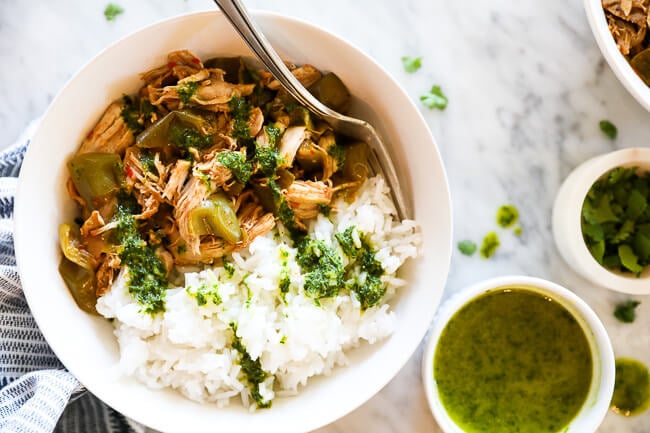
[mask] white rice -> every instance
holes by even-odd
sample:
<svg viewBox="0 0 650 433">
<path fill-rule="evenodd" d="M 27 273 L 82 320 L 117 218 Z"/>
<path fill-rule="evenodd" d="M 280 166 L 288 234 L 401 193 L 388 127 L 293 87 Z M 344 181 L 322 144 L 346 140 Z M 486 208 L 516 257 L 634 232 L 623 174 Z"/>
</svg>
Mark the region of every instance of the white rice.
<svg viewBox="0 0 650 433">
<path fill-rule="evenodd" d="M 352 204 L 339 200 L 328 218 L 322 215 L 310 223 L 309 236 L 334 247 L 346 266 L 347 260 L 334 236 L 352 225 L 365 234 L 385 272 L 382 280 L 386 287 L 386 295 L 379 304 L 363 311 L 356 296 L 343 291 L 336 297 L 321 299 L 319 305 L 303 292 L 304 276 L 295 258 L 297 251 L 279 228 L 255 240 L 246 251 L 233 254 L 230 260 L 236 270 L 231 277 L 221 266 L 185 275 L 185 286 L 167 290 L 165 313 L 153 316 L 139 311 L 140 307 L 128 292 L 128 272 L 122 272 L 109 292 L 98 300 L 97 309 L 105 318 L 112 318 L 120 348 L 120 366 L 125 374 L 132 375 L 151 388 L 172 387 L 192 400 L 227 405 L 234 396 L 244 405 L 253 408 L 248 382 L 239 365 L 240 353 L 232 347 L 231 323 L 237 324 L 237 335 L 253 360 L 258 359 L 269 377 L 258 389 L 262 397 L 271 401 L 274 396 L 295 394 L 312 376 L 329 374 L 335 366 L 347 364 L 345 352 L 365 341 L 373 344 L 389 336 L 394 329 L 396 319 L 387 302 L 404 281 L 394 275 L 406 259 L 417 255 L 420 238 L 414 221 L 396 222 L 393 218 L 395 211 L 383 179 L 377 176 L 365 182 Z M 201 306 L 193 293 L 206 288 L 217 292 L 221 302 L 216 303 L 210 298 Z M 282 302 L 279 285 L 283 269 L 290 274 L 291 285 Z"/>
</svg>

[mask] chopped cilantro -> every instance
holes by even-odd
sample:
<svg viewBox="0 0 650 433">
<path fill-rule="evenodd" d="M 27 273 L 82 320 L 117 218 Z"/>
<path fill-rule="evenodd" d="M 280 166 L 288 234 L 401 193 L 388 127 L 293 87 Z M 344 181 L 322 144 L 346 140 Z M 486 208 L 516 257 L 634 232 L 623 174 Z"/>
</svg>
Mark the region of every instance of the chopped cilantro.
<svg viewBox="0 0 650 433">
<path fill-rule="evenodd" d="M 235 151 L 226 151 L 218 154 L 217 157 L 219 163 L 229 169 L 237 182 L 241 184 L 245 184 L 249 181 L 252 174 L 252 164 L 246 160 L 246 157 L 243 153 Z"/>
<path fill-rule="evenodd" d="M 270 146 L 256 146 L 254 160 L 258 166 L 260 171 L 267 177 L 274 177 L 276 173 L 277 167 L 281 162 L 283 158 L 279 154 L 277 148 Z"/>
<path fill-rule="evenodd" d="M 608 120 L 601 120 L 599 123 L 600 130 L 609 138 L 613 140 L 617 138 L 617 132 L 618 134 L 617 128 L 613 123 Z"/>
<path fill-rule="evenodd" d="M 468 256 L 472 256 L 475 252 L 477 248 L 477 247 L 476 243 L 470 240 L 464 240 L 459 242 L 458 243 L 458 248 L 461 253 Z"/>
<path fill-rule="evenodd" d="M 183 150 L 186 150 L 190 148 L 203 149 L 210 147 L 212 144 L 212 135 L 204 135 L 192 128 L 183 127 L 181 124 L 173 124 L 169 130 L 169 142 L 176 147 Z"/>
<path fill-rule="evenodd" d="M 154 314 L 165 310 L 165 297 L 168 284 L 166 276 L 166 269 L 163 263 L 156 254 L 156 247 L 147 244 L 140 233 L 134 215 L 139 213 L 138 205 L 133 197 L 122 192 L 118 198 L 118 203 L 115 218 L 117 225 L 115 232 L 116 242 L 122 247 L 119 256 L 122 264 L 127 267 L 129 276 L 128 289 L 130 293 L 146 313 Z"/>
<path fill-rule="evenodd" d="M 404 68 L 406 72 L 410 73 L 414 73 L 415 72 L 421 68 L 422 57 L 421 57 L 402 56 L 401 59 Z"/>
<path fill-rule="evenodd" d="M 639 275 L 650 262 L 650 173 L 639 174 L 635 167 L 629 168 L 619 167 L 612 170 L 593 184 L 583 203 L 581 214 L 582 233 L 587 247 L 596 261 L 608 269 L 625 272 L 631 272 Z"/>
<path fill-rule="evenodd" d="M 351 283 L 348 283 L 348 288 L 356 293 L 362 308 L 360 309 L 365 310 L 379 303 L 385 294 L 385 287 L 380 277 L 385 273 L 380 263 L 376 258 L 375 253 L 370 245 L 364 238 L 364 234 L 356 230 L 356 227 L 353 226 L 348 228 L 343 232 L 335 234 L 336 239 L 344 253 L 351 260 L 348 269 L 358 265 L 363 273 L 358 277 L 353 278 Z M 357 247 L 356 239 L 361 247 Z M 353 236 L 356 232 L 357 236 Z"/>
<path fill-rule="evenodd" d="M 329 205 L 322 204 L 318 204 L 318 208 L 320 213 L 324 215 L 325 217 L 329 217 L 330 216 L 331 208 Z"/>
<path fill-rule="evenodd" d="M 636 315 L 636 308 L 641 302 L 633 300 L 628 300 L 617 305 L 614 312 L 614 316 L 620 321 L 626 323 L 631 323 L 635 321 Z"/>
<path fill-rule="evenodd" d="M 210 299 L 214 305 L 219 305 L 222 301 L 220 296 L 218 292 L 218 285 L 216 284 L 210 287 L 205 284 L 201 284 L 195 291 L 190 285 L 186 289 L 187 294 L 195 298 L 199 306 L 205 306 Z"/>
<path fill-rule="evenodd" d="M 249 124 L 251 109 L 245 98 L 234 96 L 229 102 L 229 106 L 234 119 L 232 129 L 232 136 L 237 139 L 245 140 L 250 138 L 250 131 Z"/>
<path fill-rule="evenodd" d="M 124 12 L 124 9 L 118 5 L 114 3 L 108 3 L 104 10 L 104 15 L 107 21 L 111 21 L 115 20 L 116 17 Z"/>
<path fill-rule="evenodd" d="M 480 251 L 481 257 L 485 259 L 492 257 L 500 245 L 500 242 L 497 234 L 494 231 L 487 233 L 483 240 Z"/>
<path fill-rule="evenodd" d="M 424 95 L 420 96 L 420 100 L 424 105 L 430 109 L 436 109 L 444 110 L 448 103 L 448 99 L 442 91 L 440 86 L 434 85 L 430 91 Z"/>
<path fill-rule="evenodd" d="M 497 214 L 497 222 L 500 227 L 504 228 L 508 228 L 512 226 L 518 221 L 519 213 L 516 207 L 512 205 L 503 205 L 498 209 Z"/>
<path fill-rule="evenodd" d="M 268 137 L 270 147 L 277 147 L 279 143 L 278 142 L 282 134 L 282 133 L 281 129 L 276 126 L 272 124 L 265 127 L 266 132 Z"/>
<path fill-rule="evenodd" d="M 135 103 L 133 99 L 128 95 L 124 94 L 122 97 L 122 108 L 120 114 L 124 122 L 132 133 L 133 133 L 134 137 L 144 130 L 144 127 L 140 121 L 140 112 Z"/>
<path fill-rule="evenodd" d="M 186 82 L 181 84 L 177 86 L 177 91 L 180 99 L 183 104 L 188 104 L 191 100 L 191 99 L 195 94 L 198 88 L 199 83 L 195 81 Z"/>
<path fill-rule="evenodd" d="M 246 349 L 242 342 L 240 337 L 237 336 L 237 326 L 232 323 L 230 325 L 232 329 L 233 333 L 232 347 L 240 353 L 240 358 L 239 362 L 241 367 L 241 371 L 244 375 L 249 385 L 250 393 L 258 408 L 267 408 L 271 407 L 271 401 L 264 400 L 259 391 L 259 386 L 271 375 L 262 369 L 261 363 L 259 358 L 253 359 Z"/>
<path fill-rule="evenodd" d="M 224 269 L 228 278 L 232 278 L 235 272 L 235 269 L 233 265 L 228 261 L 226 256 L 225 255 L 222 259 Z"/>
<path fill-rule="evenodd" d="M 322 241 L 309 238 L 305 238 L 300 244 L 298 249 L 297 260 L 302 269 L 305 273 L 305 279 L 304 288 L 307 295 L 316 299 L 331 297 L 337 295 L 340 288 L 344 286 L 344 269 L 340 258 L 333 249 Z"/>
<path fill-rule="evenodd" d="M 140 155 L 140 161 L 142 165 L 145 170 L 146 171 L 158 175 L 157 170 L 155 164 L 155 159 L 153 155 L 149 152 L 145 150 L 143 150 Z"/>
</svg>

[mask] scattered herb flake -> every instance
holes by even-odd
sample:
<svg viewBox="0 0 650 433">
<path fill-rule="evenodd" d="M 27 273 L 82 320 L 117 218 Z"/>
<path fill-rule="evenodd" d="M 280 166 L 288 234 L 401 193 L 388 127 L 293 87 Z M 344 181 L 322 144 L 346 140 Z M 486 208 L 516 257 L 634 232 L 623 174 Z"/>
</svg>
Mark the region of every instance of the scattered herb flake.
<svg viewBox="0 0 650 433">
<path fill-rule="evenodd" d="M 628 300 L 617 305 L 614 312 L 614 316 L 620 321 L 626 323 L 631 323 L 635 321 L 636 315 L 636 307 L 640 305 L 639 301 L 632 300 Z"/>
<path fill-rule="evenodd" d="M 461 253 L 468 256 L 472 256 L 475 252 L 477 248 L 477 247 L 476 243 L 470 240 L 464 240 L 459 242 L 458 243 L 458 248 Z"/>
<path fill-rule="evenodd" d="M 124 12 L 124 9 L 118 5 L 114 3 L 110 3 L 105 7 L 104 14 L 104 15 L 107 21 L 111 21 L 115 20 L 116 17 Z"/>
<path fill-rule="evenodd" d="M 251 178 L 253 168 L 251 163 L 246 160 L 246 156 L 242 153 L 237 151 L 226 151 L 218 154 L 217 159 L 219 163 L 229 169 L 237 182 L 241 184 L 246 184 Z"/>
<path fill-rule="evenodd" d="M 517 236 L 521 236 L 523 232 L 522 227 L 520 226 L 518 226 L 514 228 L 513 233 Z"/>
<path fill-rule="evenodd" d="M 420 57 L 402 56 L 401 59 L 404 68 L 406 72 L 411 73 L 415 72 L 421 68 L 422 59 L 421 55 Z"/>
<path fill-rule="evenodd" d="M 434 85 L 430 91 L 424 95 L 420 96 L 420 100 L 424 105 L 430 109 L 436 109 L 444 110 L 448 103 L 448 99 L 442 91 L 440 86 Z"/>
<path fill-rule="evenodd" d="M 481 257 L 485 259 L 492 257 L 500 245 L 500 243 L 497 233 L 492 231 L 492 232 L 487 233 L 483 240 L 480 251 Z"/>
<path fill-rule="evenodd" d="M 519 213 L 516 207 L 512 205 L 503 205 L 498 209 L 496 218 L 499 226 L 503 228 L 507 228 L 511 227 L 518 221 Z"/>
<path fill-rule="evenodd" d="M 609 138 L 613 140 L 617 138 L 617 132 L 618 134 L 617 128 L 613 123 L 608 120 L 601 120 L 599 123 L 600 130 Z"/>
<path fill-rule="evenodd" d="M 191 100 L 191 99 L 195 94 L 198 88 L 199 83 L 195 81 L 190 81 L 178 85 L 176 89 L 180 99 L 183 104 L 188 104 Z"/>
</svg>

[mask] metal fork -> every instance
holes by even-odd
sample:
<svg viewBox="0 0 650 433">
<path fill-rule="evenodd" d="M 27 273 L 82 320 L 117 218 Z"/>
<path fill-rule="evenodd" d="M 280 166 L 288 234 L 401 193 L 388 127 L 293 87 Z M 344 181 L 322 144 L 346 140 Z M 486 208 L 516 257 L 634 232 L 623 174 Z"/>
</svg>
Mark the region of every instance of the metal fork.
<svg viewBox="0 0 650 433">
<path fill-rule="evenodd" d="M 344 135 L 366 142 L 372 151 L 370 161 L 371 168 L 376 172 L 382 173 L 390 189 L 391 195 L 400 219 L 410 219 L 412 215 L 411 207 L 399 183 L 396 170 L 386 146 L 374 128 L 368 122 L 355 118 L 343 115 L 327 107 L 318 100 L 295 78 L 253 20 L 240 0 L 214 0 L 234 28 L 261 62 L 293 98 L 331 126 L 334 130 Z"/>
</svg>

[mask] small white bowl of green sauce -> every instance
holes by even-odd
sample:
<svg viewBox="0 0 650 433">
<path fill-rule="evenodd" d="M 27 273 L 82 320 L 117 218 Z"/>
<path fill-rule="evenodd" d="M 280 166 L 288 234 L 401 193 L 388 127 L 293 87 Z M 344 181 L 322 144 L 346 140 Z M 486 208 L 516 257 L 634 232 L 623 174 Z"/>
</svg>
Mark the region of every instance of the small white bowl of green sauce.
<svg viewBox="0 0 650 433">
<path fill-rule="evenodd" d="M 552 282 L 532 277 L 510 276 L 484 281 L 461 291 L 450 298 L 439 310 L 433 325 L 423 359 L 423 381 L 429 405 L 441 429 L 446 433 L 509 433 L 515 431 L 526 433 L 594 433 L 607 413 L 614 388 L 615 364 L 612 346 L 604 326 L 591 308 L 571 291 Z"/>
<path fill-rule="evenodd" d="M 648 260 L 648 246 L 649 242 L 647 217 L 650 207 L 647 198 L 641 197 L 639 206 L 635 206 L 644 213 L 640 217 L 627 215 L 631 211 L 632 195 L 638 193 L 635 188 L 623 182 L 610 188 L 610 191 L 600 191 L 600 197 L 592 196 L 595 183 L 607 185 L 612 172 L 624 169 L 637 171 L 637 175 L 645 176 L 642 196 L 646 196 L 650 174 L 650 148 L 637 147 L 624 149 L 597 156 L 586 161 L 573 170 L 560 187 L 554 203 L 552 219 L 553 234 L 558 250 L 569 266 L 586 279 L 596 285 L 624 293 L 639 295 L 650 294 L 650 265 L 643 264 Z M 642 264 L 636 273 L 620 265 L 609 266 L 606 259 L 617 258 L 610 253 L 618 249 L 620 258 L 628 257 L 634 267 L 638 262 Z M 596 225 L 585 220 L 585 210 L 588 194 L 592 213 L 597 213 Z M 595 236 L 602 235 L 604 227 L 606 233 L 603 248 L 598 252 L 593 240 Z M 606 231 L 616 226 L 614 236 L 617 240 L 612 242 Z M 624 187 L 620 198 L 615 188 Z M 638 251 L 631 252 L 643 248 L 645 257 L 641 257 Z M 606 194 L 612 194 L 611 200 L 604 200 Z M 594 235 L 593 228 L 599 229 L 600 234 Z M 628 249 L 627 254 L 623 254 L 622 248 Z M 606 255 L 603 262 L 603 249 Z"/>
</svg>

